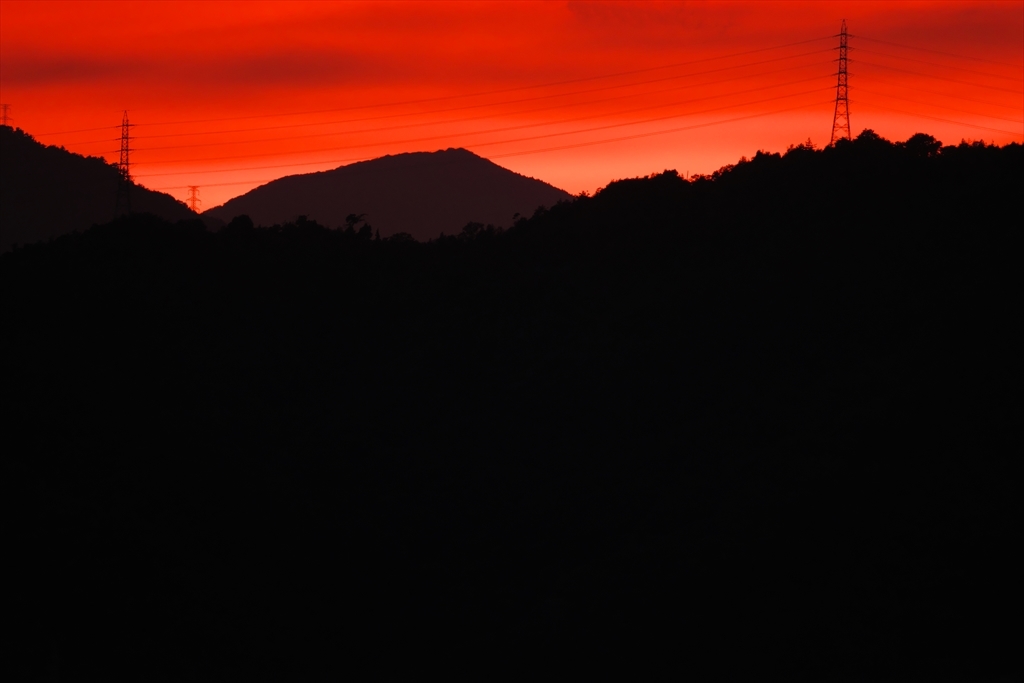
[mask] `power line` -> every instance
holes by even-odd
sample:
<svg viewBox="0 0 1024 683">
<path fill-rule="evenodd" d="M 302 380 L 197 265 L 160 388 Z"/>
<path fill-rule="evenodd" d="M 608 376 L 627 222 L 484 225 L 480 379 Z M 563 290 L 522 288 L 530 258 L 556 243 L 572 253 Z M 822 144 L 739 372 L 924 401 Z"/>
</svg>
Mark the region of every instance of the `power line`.
<svg viewBox="0 0 1024 683">
<path fill-rule="evenodd" d="M 994 107 L 999 107 L 1021 112 L 1024 108 L 990 101 L 967 97 L 949 92 L 944 92 L 900 84 L 901 90 L 911 90 L 937 96 Z M 341 163 L 360 160 L 361 158 L 340 159 L 323 162 L 297 162 L 292 164 L 280 165 L 245 167 L 238 170 L 255 170 L 306 165 L 314 165 L 322 163 Z M 989 115 L 983 115 L 932 103 L 935 106 L 992 118 L 996 118 L 1010 122 L 1017 121 Z M 144 174 L 139 177 L 152 177 L 156 175 L 178 175 L 178 172 L 159 174 Z M 235 169 L 223 169 L 225 170 L 200 171 L 204 173 L 213 173 L 230 172 Z M 869 92 L 882 96 L 888 96 L 887 94 L 868 91 L 858 86 L 858 92 Z M 264 156 L 259 154 L 241 156 L 236 158 L 250 158 Z M 183 163 L 191 160 L 173 160 L 165 163 Z M 229 159 L 237 157 L 220 157 L 213 160 Z M 928 104 L 928 103 L 907 99 L 919 104 Z"/>
<path fill-rule="evenodd" d="M 139 124 L 148 127 L 229 121 L 235 121 L 295 116 L 400 106 L 475 97 L 549 87 L 590 81 L 648 72 L 720 60 L 813 43 L 831 38 L 831 35 L 821 37 L 694 60 L 690 60 L 657 66 L 552 82 L 470 93 L 345 107 L 266 114 L 157 122 Z M 42 133 L 36 135 L 55 135 L 111 129 L 118 126 L 106 126 L 102 127 Z"/>
<path fill-rule="evenodd" d="M 144 174 L 140 174 L 135 177 L 144 177 L 151 178 L 155 177 L 203 174 L 224 173 L 231 173 L 244 170 L 260 170 L 282 168 L 290 168 L 300 166 L 308 166 L 328 164 L 340 164 L 366 160 L 374 157 L 352 157 L 352 158 L 290 163 L 259 166 L 239 167 L 201 171 L 181 171 L 158 173 Z M 217 186 L 217 183 L 209 183 L 204 186 Z"/>
<path fill-rule="evenodd" d="M 488 159 L 494 159 L 564 150 L 655 136 L 719 125 L 792 111 L 827 104 L 816 102 L 802 105 L 723 120 L 642 133 L 537 149 L 489 155 Z M 304 165 L 314 165 L 366 161 L 368 157 L 355 158 L 266 166 L 219 170 L 209 172 L 235 172 L 241 170 L 259 170 L 275 168 L 287 168 Z M 912 116 L 922 116 L 936 120 L 1017 135 L 1017 133 L 936 117 L 930 117 L 870 104 L 866 106 L 908 114 Z M 227 186 L 261 184 L 275 180 L 276 178 L 261 179 L 208 184 L 211 186 Z M 188 186 L 168 186 L 156 188 L 161 190 L 180 189 Z M 152 176 L 161 175 L 178 175 L 175 173 L 168 174 L 152 174 Z M 835 100 L 830 100 L 826 103 L 831 104 Z M 470 145 L 471 148 L 483 145 Z"/>
<path fill-rule="evenodd" d="M 723 120 L 642 133 L 544 148 L 490 155 L 488 159 L 494 159 L 542 153 L 584 147 L 655 136 L 725 124 L 828 104 L 832 104 L 834 100 L 823 102 L 817 102 Z M 211 186 L 225 186 L 259 184 L 273 181 L 278 178 L 263 179 L 211 184 Z M 305 162 L 309 165 L 320 163 L 342 163 L 348 161 L 353 162 L 365 160 L 365 158 L 317 162 Z M 233 170 L 248 170 L 292 167 L 300 164 L 290 164 L 278 166 L 254 167 L 250 169 L 230 169 Z M 939 118 L 937 120 L 982 128 L 971 124 Z M 170 186 L 155 188 L 161 190 L 180 189 L 184 186 Z M 1017 135 L 1008 131 L 1002 131 L 998 129 L 989 130 Z M 890 110 L 915 116 L 915 114 L 898 110 Z M 866 105 L 884 109 L 875 105 Z"/>
<path fill-rule="evenodd" d="M 98 127 L 65 131 L 37 133 L 33 135 L 37 137 L 41 136 L 56 135 L 77 133 L 84 132 L 92 132 L 102 130 L 109 130 L 120 129 L 122 126 L 101 126 L 103 127 Z"/>
<path fill-rule="evenodd" d="M 151 139 L 273 130 L 353 123 L 374 120 L 415 116 L 505 105 L 547 99 L 566 97 L 581 94 L 626 88 L 714 73 L 721 71 L 769 63 L 832 51 L 832 47 L 826 49 L 705 71 L 576 91 L 567 93 L 560 93 L 503 101 L 416 112 L 408 112 L 323 122 L 309 122 L 248 128 L 151 135 L 147 135 L 145 139 Z M 418 127 L 526 114 L 554 109 L 580 106 L 636 96 L 632 93 L 580 102 L 554 105 L 510 112 L 502 112 L 442 121 L 429 121 L 398 125 L 386 128 L 370 129 L 379 131 L 409 127 Z M 820 65 L 816 62 L 775 69 L 751 75 L 744 74 L 724 79 L 645 92 L 639 95 L 646 96 L 693 87 L 717 85 L 726 82 L 775 74 Z M 64 143 L 70 145 L 93 144 L 118 140 L 105 138 L 92 140 Z M 145 149 L 164 149 L 203 146 L 204 142 L 193 145 Z M 219 142 L 214 144 L 242 144 L 250 141 Z M 317 135 L 326 136 L 342 133 L 325 133 Z M 280 140 L 293 138 L 275 138 L 270 140 Z"/>
<path fill-rule="evenodd" d="M 900 60 L 914 62 L 949 69 L 953 69 L 990 77 L 1013 81 L 1019 84 L 1022 80 L 1022 76 L 1006 76 L 983 71 L 950 65 L 942 64 L 926 60 L 917 59 L 885 53 L 863 48 L 858 48 L 858 53 L 868 53 Z"/>
<path fill-rule="evenodd" d="M 487 157 L 490 159 L 510 157 L 596 145 L 655 136 L 729 123 L 798 110 L 826 104 L 831 104 L 833 99 L 823 103 L 817 102 L 791 107 L 773 111 L 743 116 L 721 121 L 703 123 L 663 130 L 618 137 L 554 147 L 493 155 Z"/>
<path fill-rule="evenodd" d="M 604 112 L 554 121 L 549 121 L 461 133 L 465 135 L 474 135 L 554 125 L 608 116 L 613 116 L 707 100 L 733 96 L 766 89 L 784 87 L 823 78 L 823 76 L 810 77 L 793 81 L 687 100 L 634 108 L 610 112 Z M 318 133 L 303 135 L 240 141 L 224 141 L 142 148 L 136 151 L 147 151 L 245 144 L 294 140 L 341 135 L 355 135 L 431 125 L 439 125 L 494 118 L 493 115 L 483 117 L 474 117 L 438 122 L 425 122 L 351 131 Z M 582 103 L 574 106 L 631 97 L 627 95 Z M 680 86 L 646 94 L 656 94 L 683 89 L 693 86 Z M 559 107 L 546 107 L 534 111 L 541 111 Z M 514 114 L 532 113 L 528 111 Z M 726 79 L 722 82 L 737 79 Z"/>
<path fill-rule="evenodd" d="M 285 113 L 252 115 L 247 116 L 151 123 L 147 126 L 169 125 L 268 118 L 348 111 L 372 108 L 388 107 L 481 96 L 557 86 L 647 72 L 719 60 L 812 43 L 831 38 L 830 35 L 810 39 L 694 60 L 689 60 L 670 64 L 573 79 L 472 93 L 363 105 L 349 107 L 302 111 Z"/>
<path fill-rule="evenodd" d="M 116 138 L 108 138 L 98 139 L 83 141 L 70 141 L 72 142 L 64 141 L 59 144 L 66 145 L 77 145 L 94 144 L 110 142 L 116 142 L 120 141 L 120 137 Z M 39 135 L 34 134 L 35 137 Z M 138 124 L 132 124 L 134 126 Z"/>
<path fill-rule="evenodd" d="M 820 88 L 747 102 L 721 106 L 695 112 L 679 113 L 645 119 L 637 121 L 624 122 L 595 127 L 506 140 L 482 143 L 472 143 L 475 147 L 532 140 L 565 135 L 570 135 L 632 125 L 638 125 L 676 118 L 713 112 L 794 97 L 830 89 L 829 85 L 827 88 Z M 451 138 L 450 134 L 411 139 L 386 141 L 336 147 L 327 149 L 290 151 L 245 155 L 237 155 L 200 159 L 185 159 L 154 162 L 162 165 L 172 163 L 194 163 L 245 158 L 263 158 L 282 155 L 345 150 L 392 145 L 399 145 Z"/>
<path fill-rule="evenodd" d="M 274 178 L 254 180 L 236 181 L 217 183 L 210 183 L 203 186 L 205 187 L 218 187 L 257 184 L 263 184 L 277 180 L 288 176 L 281 176 Z M 165 190 L 186 189 L 190 189 L 194 186 L 165 186 L 161 187 L 154 187 L 149 189 L 165 191 Z M 353 161 L 361 161 L 368 160 L 368 158 L 362 158 Z"/>
<path fill-rule="evenodd" d="M 499 158 L 566 149 L 631 139 L 653 135 L 660 135 L 687 129 L 703 127 L 707 125 L 719 125 L 756 116 L 768 115 L 774 113 L 779 113 L 774 111 L 766 113 L 734 118 L 728 120 L 675 128 L 662 131 L 657 131 L 626 136 L 621 136 L 593 141 L 548 147 L 536 150 L 529 150 L 491 155 L 489 158 Z M 540 139 L 564 135 L 569 135 L 605 129 L 627 125 L 636 125 L 650 122 L 653 120 L 663 120 L 666 118 L 674 118 L 678 116 L 685 116 L 706 113 L 709 111 L 731 108 L 738 106 L 743 106 L 750 103 L 735 105 L 729 105 L 699 112 L 693 112 L 686 114 L 672 115 L 668 117 L 658 117 L 655 119 L 648 119 L 643 121 L 629 122 L 598 127 L 571 131 L 566 131 L 538 136 L 473 144 L 468 145 L 469 148 L 478 147 Z M 286 164 L 257 166 L 238 169 L 228 169 L 209 171 L 209 173 L 236 172 L 240 170 L 249 170 L 277 168 L 292 168 L 297 166 L 312 165 L 323 165 L 335 163 L 341 163 L 361 160 L 362 158 L 355 159 L 324 160 L 320 161 L 294 163 Z M 920 117 L 976 128 L 1015 135 L 1018 134 L 1012 132 L 990 127 L 984 126 L 938 117 L 933 117 L 925 115 L 920 115 L 901 110 L 892 109 L 878 105 L 868 105 L 881 109 L 885 109 L 914 116 L 922 116 Z M 333 149 L 350 149 L 355 147 L 380 146 L 391 144 L 401 144 L 411 142 L 423 141 L 422 137 L 421 139 L 375 143 L 368 145 L 362 145 L 338 148 Z M 467 134 L 480 134 L 518 128 L 533 127 L 537 125 L 554 125 L 554 123 L 565 123 L 566 121 L 559 122 L 512 127 L 487 131 L 478 131 Z M 240 185 L 267 182 L 267 180 L 238 181 L 225 183 L 215 183 L 211 185 Z M 984 104 L 994 105 L 995 103 L 986 102 L 960 96 L 950 95 L 959 99 L 978 102 Z M 801 106 L 785 109 L 779 111 L 787 111 L 813 105 L 799 105 Z M 764 89 L 767 87 L 782 87 L 780 86 L 765 86 L 761 88 L 749 89 L 745 92 Z M 610 114 L 600 114 L 597 116 L 610 116 L 620 114 L 625 112 L 618 112 Z M 796 93 L 794 94 L 780 96 L 780 98 L 800 95 L 806 93 Z M 177 173 L 164 173 L 160 174 L 152 174 L 153 176 L 160 175 L 180 175 Z M 600 101 L 606 101 L 612 99 L 621 99 L 618 97 L 606 98 Z M 221 157 L 221 159 L 228 158 L 244 158 L 241 156 L 234 157 Z M 256 156 L 271 156 L 269 155 L 244 155 L 249 157 Z M 662 92 L 667 90 L 680 89 L 678 88 L 669 88 L 658 92 Z M 370 129 L 370 131 L 356 131 L 357 133 L 362 132 L 370 132 L 377 129 Z M 946 95 L 946 93 L 936 93 L 933 91 L 927 91 L 936 94 Z M 723 79 L 722 82 L 736 79 Z M 646 107 L 641 109 L 658 108 L 656 107 Z M 739 93 L 729 93 L 725 95 L 734 95 Z M 956 110 L 965 113 L 973 113 L 960 110 Z M 581 118 L 594 118 L 593 116 L 589 116 Z M 625 86 L 610 86 L 613 87 L 627 87 Z M 878 93 L 881 97 L 886 95 Z M 192 160 L 179 160 L 182 161 L 194 161 Z M 942 79 L 951 81 L 954 79 Z M 766 98 L 770 100 L 778 98 Z M 699 98 L 701 100 L 710 98 Z M 570 120 L 581 120 L 577 118 Z M 437 139 L 436 138 L 425 138 L 427 139 Z M 170 162 L 160 162 L 163 163 L 172 163 Z M 627 111 L 636 111 L 636 109 Z M 493 104 L 490 106 L 497 106 Z"/>
<path fill-rule="evenodd" d="M 1024 111 L 1024 107 L 997 103 L 970 98 L 951 93 L 919 88 L 901 83 L 899 86 L 901 90 L 912 90 L 929 94 L 934 95 L 942 96 L 969 102 L 1007 109 L 1011 109 L 1015 111 Z"/>
<path fill-rule="evenodd" d="M 511 100 L 483 103 L 423 111 L 416 111 L 323 122 L 309 122 L 248 128 L 152 135 L 148 135 L 147 139 L 171 137 L 188 137 L 196 135 L 203 135 L 271 130 L 326 125 L 354 123 L 391 118 L 397 118 L 499 106 L 548 99 L 558 98 L 650 84 L 758 65 L 829 52 L 832 48 L 828 48 L 784 57 L 762 60 L 726 67 L 629 83 L 605 86 L 564 93 L 555 93 Z M 754 76 L 767 75 L 784 71 L 818 65 L 815 62 L 766 72 Z M 743 75 L 699 85 L 710 85 L 753 76 Z M 512 114 L 529 113 L 545 109 L 537 109 L 517 112 Z M 489 114 L 481 118 L 491 118 L 502 114 Z M 577 106 L 575 105 L 555 105 L 559 106 Z"/>
<path fill-rule="evenodd" d="M 656 136 L 697 129 L 730 123 L 829 104 L 834 101 L 830 100 L 825 102 L 816 102 L 717 121 L 707 122 L 674 128 L 589 141 L 560 146 L 491 155 L 486 158 L 492 159 L 527 155 L 583 147 Z M 236 185 L 259 184 L 270 182 L 279 178 L 251 180 L 211 184 L 207 186 L 227 186 Z M 358 162 L 369 159 L 364 157 L 356 159 L 335 161 L 313 162 L 307 162 L 311 165 L 315 163 L 340 163 L 344 161 Z M 166 186 L 151 189 L 161 190 L 182 189 L 188 186 Z M 280 165 L 281 169 L 293 165 Z M 263 168 L 276 168 L 268 166 Z"/>
<path fill-rule="evenodd" d="M 872 103 L 863 103 L 869 107 L 899 113 L 906 114 L 913 117 L 924 118 L 942 122 L 950 123 L 1016 136 L 1024 136 L 1024 132 L 1018 131 L 1011 131 L 954 120 L 901 110 Z"/>
<path fill-rule="evenodd" d="M 683 79 L 776 62 L 817 54 L 827 50 L 817 50 L 793 55 L 789 55 L 683 74 L 672 75 L 651 79 L 606 85 L 567 92 L 550 93 L 494 102 L 475 103 L 424 111 L 389 113 L 331 122 L 310 122 L 223 130 L 162 134 L 146 137 L 178 137 L 225 134 L 343 124 L 364 121 L 406 117 L 473 109 L 505 107 L 516 104 L 547 99 L 561 99 L 594 92 L 631 88 L 660 82 Z M 667 92 L 699 87 L 706 88 L 727 82 L 746 78 L 753 79 L 780 72 L 811 67 L 817 64 L 808 63 L 776 69 L 750 75 L 744 74 L 698 83 L 680 85 L 633 94 L 616 95 L 575 102 L 565 102 L 522 110 L 491 113 L 437 121 L 423 121 L 364 129 L 317 133 L 304 135 L 223 142 L 216 142 L 143 148 L 150 151 L 170 149 L 230 145 L 235 144 L 241 145 L 343 135 L 360 135 L 384 131 L 425 126 L 435 126 L 501 117 L 518 116 L 539 111 L 569 109 L 631 97 L 649 97 Z M 201 159 L 182 159 L 151 162 L 156 165 L 183 163 L 202 163 L 225 160 L 252 158 L 265 158 L 284 155 L 302 155 L 327 151 L 350 150 L 397 145 L 406 145 L 448 138 L 484 135 L 533 128 L 558 125 L 604 117 L 615 117 L 639 112 L 728 97 L 734 97 L 752 92 L 783 87 L 814 80 L 821 77 L 812 77 L 779 84 L 767 85 L 749 89 L 662 104 L 642 106 L 616 111 L 570 117 L 555 121 L 548 121 L 457 133 L 344 146 L 331 148 L 241 155 L 231 155 Z M 818 41 L 824 37 L 785 45 L 678 63 L 584 78 L 532 86 L 522 86 L 484 92 L 388 103 L 309 112 L 297 112 L 293 114 L 270 114 L 239 117 L 223 117 L 212 121 L 269 118 L 299 114 L 374 108 L 392 107 L 407 104 L 467 98 L 497 93 L 519 91 L 601 79 L 648 72 L 691 64 L 711 61 Z M 587 133 L 627 126 L 633 126 L 682 117 L 703 114 L 813 93 L 819 90 L 809 90 L 796 93 L 790 93 L 749 102 L 730 104 L 694 112 L 677 113 L 634 121 L 628 121 L 599 126 L 500 140 L 494 140 L 460 145 L 472 148 L 500 145 Z M 230 169 L 219 169 L 211 171 L 198 171 L 198 173 L 229 173 L 252 169 L 289 168 L 355 161 L 360 159 L 343 159 L 254 166 Z M 578 147 L 646 136 L 649 134 L 636 134 L 579 143 L 575 143 L 519 152 L 509 152 L 490 156 L 496 158 Z M 1017 94 L 1016 91 L 919 73 L 904 69 L 865 62 L 866 65 L 967 85 L 974 85 Z M 708 124 L 700 124 L 650 133 L 655 135 L 707 125 L 714 125 L 763 115 L 757 114 Z M 925 92 L 993 106 L 1012 107 L 951 94 L 917 89 Z M 1009 131 L 934 117 L 919 115 L 927 118 L 1005 133 Z M 840 70 L 840 80 L 845 74 L 845 51 L 841 49 Z M 184 175 L 186 171 L 143 175 L 147 177 Z M 180 123 L 202 122 L 206 120 L 167 122 L 148 125 L 153 126 Z M 845 130 L 839 131 L 846 136 L 850 137 L 847 108 Z M 944 66 L 931 61 L 908 59 L 934 66 Z M 841 36 L 841 48 L 847 35 L 844 22 Z M 951 67 L 984 75 L 992 75 L 960 67 Z M 245 184 L 248 180 L 235 183 L 214 183 L 209 185 Z M 949 107 L 944 108 L 974 115 L 978 114 Z M 837 85 L 837 110 L 840 104 L 839 89 Z M 76 144 L 89 144 L 106 140 L 95 140 Z M 881 56 L 898 58 L 893 55 L 877 52 Z M 899 110 L 893 110 L 913 116 L 917 115 Z M 122 147 L 126 148 L 125 141 L 122 134 Z M 848 105 L 848 98 L 844 98 L 844 104 Z M 896 98 L 914 102 L 906 98 Z M 104 128 L 80 130 L 100 130 Z M 887 95 L 877 93 L 883 97 Z M 914 89 L 910 86 L 901 86 Z"/>
<path fill-rule="evenodd" d="M 1024 94 L 1024 91 L 1013 90 L 1001 87 L 942 77 L 894 67 L 876 64 L 871 62 L 866 62 L 862 60 L 857 60 L 857 64 L 862 64 L 879 68 L 901 72 L 923 77 L 946 81 L 963 85 L 978 87 L 1011 93 L 1018 95 Z"/>
<path fill-rule="evenodd" d="M 936 107 L 987 118 L 991 118 L 1012 123 L 1020 123 L 1024 124 L 1024 119 L 1011 119 L 951 107 L 931 102 L 926 102 L 874 91 L 865 89 L 862 87 L 858 86 L 857 93 L 865 93 L 888 98 L 897 99 L 917 104 Z"/>
<path fill-rule="evenodd" d="M 932 49 L 918 47 L 895 42 L 871 38 L 861 35 L 857 35 L 858 39 L 900 47 L 957 58 L 983 62 L 1015 68 L 1022 68 L 1024 65 L 1020 64 L 1011 64 L 999 61 L 945 52 Z"/>
</svg>

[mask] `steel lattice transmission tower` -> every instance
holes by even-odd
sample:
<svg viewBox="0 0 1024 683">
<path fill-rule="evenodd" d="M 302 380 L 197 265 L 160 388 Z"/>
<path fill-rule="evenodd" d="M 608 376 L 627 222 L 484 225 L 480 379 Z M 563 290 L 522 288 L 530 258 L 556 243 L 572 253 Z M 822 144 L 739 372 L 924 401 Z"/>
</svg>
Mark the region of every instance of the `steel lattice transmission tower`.
<svg viewBox="0 0 1024 683">
<path fill-rule="evenodd" d="M 132 184 L 132 179 L 130 173 L 130 129 L 133 125 L 129 123 L 127 111 L 124 111 L 122 124 L 120 156 L 117 168 L 119 176 L 115 209 L 115 217 L 123 212 L 131 213 L 130 197 L 130 188 Z"/>
<path fill-rule="evenodd" d="M 841 27 L 841 32 L 837 35 L 840 39 L 838 64 L 839 62 L 835 109 L 830 145 L 834 144 L 839 138 L 852 139 L 850 128 L 848 106 L 848 74 L 847 65 L 848 37 L 846 23 L 844 18 Z"/>
<path fill-rule="evenodd" d="M 0 125 L 6 126 L 10 126 L 10 120 L 9 113 L 10 105 L 5 103 L 0 106 Z"/>
<path fill-rule="evenodd" d="M 186 202 L 194 213 L 198 213 L 197 209 L 197 205 L 201 205 L 201 201 L 199 198 L 199 186 L 188 186 L 189 194 Z"/>
</svg>

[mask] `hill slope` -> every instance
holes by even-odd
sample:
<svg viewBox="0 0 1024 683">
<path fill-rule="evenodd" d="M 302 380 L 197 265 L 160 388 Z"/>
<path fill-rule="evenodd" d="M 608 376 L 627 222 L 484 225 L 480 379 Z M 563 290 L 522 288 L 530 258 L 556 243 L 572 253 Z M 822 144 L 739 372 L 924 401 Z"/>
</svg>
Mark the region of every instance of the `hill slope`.
<svg viewBox="0 0 1024 683">
<path fill-rule="evenodd" d="M 449 149 L 444 151 L 401 154 L 348 165 L 330 171 L 291 176 L 276 180 L 204 213 L 227 221 L 240 214 L 248 214 L 256 224 L 267 225 L 289 222 L 301 214 L 328 226 L 341 226 L 348 214 L 367 214 L 366 219 L 385 237 L 400 232 L 406 232 L 421 240 L 457 232 L 470 221 L 507 226 L 515 213 L 530 214 L 540 205 L 549 206 L 570 198 L 569 194 L 546 183 L 514 173 L 463 149 Z"/>
<path fill-rule="evenodd" d="M 22 130 L 3 126 L 0 131 L 0 252 L 8 250 L 15 244 L 26 244 L 87 228 L 94 224 L 109 222 L 114 212 L 118 178 L 117 170 L 100 158 L 82 156 L 56 146 L 44 146 Z M 167 194 L 135 186 L 130 194 L 134 212 L 150 213 L 167 220 L 175 221 L 197 217 L 185 205 Z"/>
</svg>

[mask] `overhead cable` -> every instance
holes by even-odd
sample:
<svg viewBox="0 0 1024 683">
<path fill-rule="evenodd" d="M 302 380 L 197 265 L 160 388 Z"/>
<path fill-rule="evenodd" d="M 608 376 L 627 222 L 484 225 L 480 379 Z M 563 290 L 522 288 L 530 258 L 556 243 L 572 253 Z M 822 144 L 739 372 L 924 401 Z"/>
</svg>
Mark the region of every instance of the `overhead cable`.
<svg viewBox="0 0 1024 683">
<path fill-rule="evenodd" d="M 963 85 L 978 87 L 1011 93 L 1018 95 L 1024 94 L 1024 90 L 1014 90 L 1001 87 L 942 77 L 894 67 L 857 60 L 856 63 L 894 71 L 897 71 L 923 77 L 946 81 Z"/>
<path fill-rule="evenodd" d="M 695 112 L 672 114 L 635 121 L 623 122 L 594 127 L 535 136 L 483 143 L 474 143 L 475 146 L 487 146 L 547 138 L 557 136 L 570 135 L 626 126 L 636 125 L 713 112 L 799 96 L 824 90 L 832 90 L 832 85 L 824 88 L 820 88 L 742 103 L 721 106 Z M 150 162 L 154 164 L 185 163 L 196 163 L 243 158 L 260 158 L 293 154 L 304 154 L 312 152 L 322 152 L 406 144 L 448 139 L 453 138 L 452 133 L 419 138 L 349 145 L 324 149 L 276 152 L 246 155 L 237 155 L 200 159 L 186 159 Z"/>
<path fill-rule="evenodd" d="M 397 106 L 497 94 L 557 86 L 647 72 L 730 58 L 812 43 L 831 39 L 833 36 L 822 36 L 816 38 L 699 59 L 683 61 L 676 63 L 599 75 L 532 85 L 520 86 L 479 92 L 364 105 L 348 107 L 243 116 L 147 123 L 145 126 L 171 125 L 265 118 L 307 115 L 312 114 Z"/>
<path fill-rule="evenodd" d="M 1012 64 L 1000 61 L 945 52 L 932 49 L 918 47 L 886 40 L 877 39 L 858 34 L 855 38 L 894 46 L 952 57 L 1006 66 L 1019 69 L 1024 68 L 1024 64 Z"/>
<path fill-rule="evenodd" d="M 933 102 L 927 102 L 874 91 L 858 87 L 856 93 L 865 93 L 888 98 L 897 99 L 917 104 L 933 107 L 937 107 L 971 115 L 985 117 L 1013 123 L 1024 124 L 1024 119 L 1012 119 L 955 108 Z"/>
<path fill-rule="evenodd" d="M 1011 135 L 1024 137 L 1024 131 L 1011 131 L 975 124 L 917 113 L 888 107 L 870 102 L 857 102 L 870 108 L 874 108 L 904 114 L 918 118 L 924 118 L 937 121 L 949 123 Z"/>
<path fill-rule="evenodd" d="M 815 80 L 820 80 L 823 76 L 816 76 L 783 83 L 685 100 L 608 112 L 603 112 L 551 121 L 546 121 L 475 131 L 463 131 L 462 135 L 477 135 L 529 128 L 556 125 L 603 117 L 612 117 L 641 111 L 645 111 L 738 95 L 768 89 L 784 87 Z M 478 120 L 482 117 L 471 117 L 463 120 L 407 124 L 386 127 L 337 132 L 314 133 L 303 135 L 240 141 L 222 141 L 158 147 L 146 147 L 134 148 L 135 152 L 171 149 L 175 149 L 273 142 L 345 135 L 355 135 L 380 132 L 419 126 L 447 124 L 474 120 Z M 682 88 L 667 89 L 677 90 Z"/>
<path fill-rule="evenodd" d="M 858 47 L 858 54 L 867 53 L 900 60 L 914 62 L 938 67 L 946 69 L 953 69 L 968 72 L 973 74 L 1013 81 L 1020 84 L 1024 79 L 1022 76 L 1009 76 L 983 71 L 939 63 L 931 61 L 905 57 Z"/>
<path fill-rule="evenodd" d="M 826 102 L 817 102 L 727 119 L 662 130 L 602 139 L 552 147 L 491 155 L 486 158 L 490 159 L 535 154 L 558 150 L 582 147 L 655 136 L 730 123 L 808 108 L 814 106 L 824 106 L 833 102 L 830 100 Z M 254 184 L 260 184 L 270 182 L 278 178 L 268 179 L 207 184 L 203 187 Z M 189 186 L 168 186 L 153 189 L 165 190 L 172 189 L 183 189 Z M 469 149 L 475 147 L 470 144 Z M 355 159 L 359 161 L 366 159 Z"/>
<path fill-rule="evenodd" d="M 590 93 L 631 87 L 685 78 L 780 61 L 827 52 L 831 52 L 831 48 L 794 55 L 758 61 L 686 74 L 675 75 L 635 82 L 605 86 L 564 93 L 555 93 L 511 100 L 463 105 L 441 109 L 396 113 L 350 119 L 322 122 L 308 122 L 248 128 L 152 135 L 146 135 L 147 139 L 242 132 L 282 129 L 312 126 L 344 124 L 391 118 L 398 118 L 506 105 L 548 99 L 552 99 Z M 816 62 L 754 74 L 745 74 L 740 76 L 697 84 L 703 86 L 744 78 L 754 78 L 779 72 L 818 65 Z M 512 113 L 527 113 L 544 110 L 538 109 Z M 503 114 L 487 115 L 486 119 Z M 574 105 L 556 105 L 560 106 L 576 106 Z"/>
</svg>

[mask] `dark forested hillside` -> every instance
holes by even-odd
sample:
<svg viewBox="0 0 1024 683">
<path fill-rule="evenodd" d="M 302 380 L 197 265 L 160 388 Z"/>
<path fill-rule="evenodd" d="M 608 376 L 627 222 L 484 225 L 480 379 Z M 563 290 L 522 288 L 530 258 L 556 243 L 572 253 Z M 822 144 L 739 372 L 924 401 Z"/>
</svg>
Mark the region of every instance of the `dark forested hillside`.
<svg viewBox="0 0 1024 683">
<path fill-rule="evenodd" d="M 292 221 L 301 215 L 331 227 L 344 226 L 347 216 L 365 214 L 366 221 L 384 237 L 406 232 L 420 241 L 459 231 L 469 221 L 508 227 L 516 214 L 530 215 L 540 206 L 550 207 L 557 202 L 569 199 L 569 194 L 544 182 L 517 174 L 463 149 L 449 149 L 430 153 L 425 152 L 394 155 L 352 164 L 323 172 L 290 176 L 272 181 L 203 214 L 227 221 L 239 214 L 249 215 L 257 224 L 267 225 Z"/>
<path fill-rule="evenodd" d="M 530 675 L 541 656 L 556 657 L 570 675 L 619 665 L 711 679 L 996 681 L 1019 676 L 1021 399 L 1022 297 L 1019 192 L 1024 183 L 1024 148 L 965 144 L 943 147 L 925 135 L 892 144 L 867 131 L 850 144 L 759 155 L 707 177 L 685 180 L 673 172 L 614 183 L 595 195 L 555 205 L 500 232 L 470 223 L 459 235 L 422 243 L 299 222 L 260 228 L 241 216 L 219 231 L 137 215 L 0 257 L 4 479 L 17 494 L 13 517 L 17 670 L 58 680 L 258 680 L 363 677 L 443 667 L 454 676 Z"/>
<path fill-rule="evenodd" d="M 55 146 L 44 146 L 22 130 L 0 125 L 0 252 L 6 251 L 16 244 L 28 244 L 48 239 L 77 230 L 84 230 L 95 224 L 109 222 L 114 215 L 119 174 L 115 168 L 99 157 L 85 157 Z M 134 185 L 131 190 L 132 209 L 173 221 L 197 217 L 187 206 L 169 195 Z"/>
</svg>

